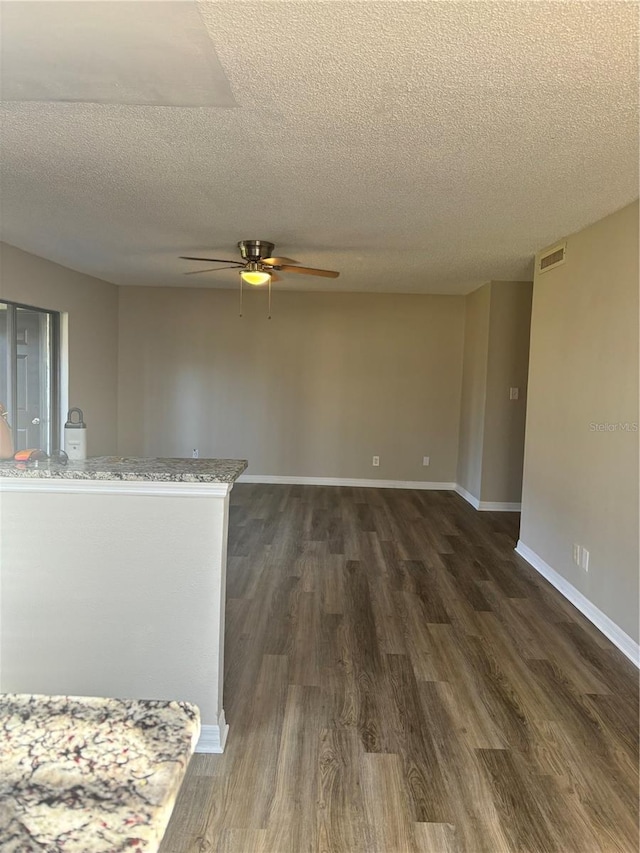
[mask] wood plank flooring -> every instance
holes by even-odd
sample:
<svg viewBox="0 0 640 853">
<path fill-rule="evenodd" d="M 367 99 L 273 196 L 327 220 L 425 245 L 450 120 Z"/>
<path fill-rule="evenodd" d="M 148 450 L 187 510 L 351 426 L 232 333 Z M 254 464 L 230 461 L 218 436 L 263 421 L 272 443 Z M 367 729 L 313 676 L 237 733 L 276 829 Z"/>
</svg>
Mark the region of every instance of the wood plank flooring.
<svg viewBox="0 0 640 853">
<path fill-rule="evenodd" d="M 590 623 L 514 553 L 518 515 L 476 512 L 455 493 L 245 484 L 233 488 L 228 556 L 225 709 L 231 730 L 224 756 L 194 756 L 161 849 L 162 853 L 526 853 L 635 853 L 638 849 L 638 672 Z"/>
</svg>

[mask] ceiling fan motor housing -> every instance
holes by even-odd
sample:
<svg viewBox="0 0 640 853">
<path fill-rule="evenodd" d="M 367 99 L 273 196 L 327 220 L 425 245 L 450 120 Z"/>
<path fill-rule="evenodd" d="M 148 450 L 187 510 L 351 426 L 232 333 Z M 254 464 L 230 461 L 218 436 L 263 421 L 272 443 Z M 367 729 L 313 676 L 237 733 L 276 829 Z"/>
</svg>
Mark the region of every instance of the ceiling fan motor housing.
<svg viewBox="0 0 640 853">
<path fill-rule="evenodd" d="M 244 240 L 237 243 L 243 260 L 258 262 L 263 258 L 267 258 L 272 257 L 273 251 L 275 247 L 273 243 L 261 240 Z"/>
</svg>

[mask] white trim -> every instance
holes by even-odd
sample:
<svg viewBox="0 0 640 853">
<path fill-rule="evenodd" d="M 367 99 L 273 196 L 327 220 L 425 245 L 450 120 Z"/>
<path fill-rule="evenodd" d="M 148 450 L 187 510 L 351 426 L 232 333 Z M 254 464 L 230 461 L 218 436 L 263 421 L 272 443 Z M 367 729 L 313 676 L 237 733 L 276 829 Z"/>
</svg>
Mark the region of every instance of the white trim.
<svg viewBox="0 0 640 853">
<path fill-rule="evenodd" d="M 480 505 L 480 501 L 473 495 L 461 486 L 459 484 L 455 484 L 455 491 L 477 510 L 479 509 Z"/>
<path fill-rule="evenodd" d="M 517 502 L 509 502 L 481 501 L 468 491 L 458 484 L 455 484 L 455 491 L 460 495 L 478 511 L 488 511 L 519 512 L 521 509 L 521 503 Z"/>
<path fill-rule="evenodd" d="M 521 512 L 521 503 L 517 502 L 504 502 L 484 501 L 480 501 L 478 508 L 481 511 L 515 512 Z"/>
<path fill-rule="evenodd" d="M 530 548 L 519 539 L 515 551 L 523 558 L 537 571 L 544 577 L 615 645 L 636 667 L 640 667 L 640 645 L 627 635 L 624 631 L 568 581 L 549 565 Z"/>
<path fill-rule="evenodd" d="M 293 475 L 264 475 L 245 473 L 238 478 L 237 483 L 270 484 L 299 485 L 376 488 L 456 491 L 476 509 L 480 511 L 494 511 L 519 512 L 521 508 L 521 503 L 506 502 L 480 501 L 457 483 L 451 482 L 374 479 L 322 477 L 299 476 Z"/>
<path fill-rule="evenodd" d="M 341 486 L 373 488 L 412 489 L 421 490 L 452 490 L 456 487 L 454 482 L 413 481 L 378 479 L 366 479 L 275 475 L 242 474 L 236 482 L 240 483 L 302 485 L 335 486 Z"/>
<path fill-rule="evenodd" d="M 231 490 L 233 484 L 226 483 L 177 482 L 81 479 L 27 477 L 0 477 L 0 492 L 30 492 L 139 495 L 164 497 L 184 496 L 225 497 Z"/>
<path fill-rule="evenodd" d="M 196 745 L 195 752 L 199 754 L 223 754 L 228 734 L 229 728 L 225 718 L 223 710 L 219 716 L 219 725 L 202 725 L 200 736 Z"/>
</svg>

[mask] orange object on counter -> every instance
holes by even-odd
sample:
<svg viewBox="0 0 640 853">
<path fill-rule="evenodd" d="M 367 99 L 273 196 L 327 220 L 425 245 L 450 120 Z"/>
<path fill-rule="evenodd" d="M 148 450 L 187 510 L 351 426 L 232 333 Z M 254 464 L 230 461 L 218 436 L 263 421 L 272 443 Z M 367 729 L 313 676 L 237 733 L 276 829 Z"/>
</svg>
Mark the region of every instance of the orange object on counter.
<svg viewBox="0 0 640 853">
<path fill-rule="evenodd" d="M 24 449 L 16 452 L 13 458 L 17 461 L 25 461 L 30 460 L 31 454 L 42 452 L 37 448 L 33 448 L 29 449 Z"/>
</svg>

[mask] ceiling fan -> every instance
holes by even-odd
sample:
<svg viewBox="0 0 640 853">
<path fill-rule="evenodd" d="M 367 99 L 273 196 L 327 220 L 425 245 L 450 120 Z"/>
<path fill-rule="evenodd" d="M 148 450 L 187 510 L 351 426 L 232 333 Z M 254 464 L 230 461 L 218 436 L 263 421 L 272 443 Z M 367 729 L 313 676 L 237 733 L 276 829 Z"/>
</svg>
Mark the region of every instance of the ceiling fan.
<svg viewBox="0 0 640 853">
<path fill-rule="evenodd" d="M 189 275 L 220 271 L 227 269 L 239 269 L 241 281 L 251 285 L 258 286 L 281 280 L 278 272 L 337 278 L 340 272 L 300 266 L 297 262 L 290 258 L 273 256 L 274 244 L 263 240 L 242 240 L 237 244 L 242 260 L 217 259 L 185 256 L 180 256 L 181 259 L 226 264 L 227 266 L 187 272 L 185 275 Z"/>
</svg>

